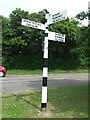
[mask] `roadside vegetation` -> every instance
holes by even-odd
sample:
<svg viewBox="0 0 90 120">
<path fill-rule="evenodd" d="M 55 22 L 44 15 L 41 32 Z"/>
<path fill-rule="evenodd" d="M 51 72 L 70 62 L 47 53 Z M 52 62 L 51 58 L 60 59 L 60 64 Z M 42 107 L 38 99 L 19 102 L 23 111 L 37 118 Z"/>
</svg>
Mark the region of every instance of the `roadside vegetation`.
<svg viewBox="0 0 90 120">
<path fill-rule="evenodd" d="M 22 18 L 28 19 L 34 21 L 39 22 L 44 24 L 45 22 L 45 14 L 43 11 L 43 10 L 37 13 L 31 13 L 31 14 L 27 11 L 21 10 L 20 8 L 16 8 L 16 10 L 13 10 L 9 17 L 9 19 L 3 16 L 2 17 L 2 28 L 3 26 L 2 33 L 2 65 L 8 70 L 20 69 L 21 70 L 35 70 L 42 69 L 43 63 L 43 52 L 44 44 L 43 46 L 44 40 L 44 35 L 45 37 L 44 31 L 38 30 L 32 28 L 26 27 L 21 25 L 21 22 Z M 57 69 L 62 70 L 83 69 L 87 69 L 89 64 L 89 58 L 88 54 L 90 50 L 88 47 L 88 45 L 90 38 L 90 27 L 84 26 L 82 24 L 81 26 L 79 21 L 73 18 L 74 19 L 70 18 L 67 17 L 67 19 L 57 22 L 53 24 L 49 25 L 49 31 L 65 34 L 66 35 L 65 39 L 65 43 L 61 42 L 59 42 L 49 41 L 49 48 L 48 46 L 49 52 L 49 58 L 48 63 L 49 69 L 53 70 Z M 89 14 L 86 13 L 88 12 L 82 12 L 75 17 L 82 20 L 88 18 Z"/>
<path fill-rule="evenodd" d="M 14 70 L 7 70 L 7 75 L 33 75 L 38 74 L 42 75 L 42 70 L 21 70 L 18 69 Z M 77 69 L 73 70 L 49 70 L 49 72 L 47 73 L 52 74 L 57 74 L 64 73 L 62 74 L 69 73 L 88 73 L 88 70 L 86 69 Z"/>
<path fill-rule="evenodd" d="M 42 110 L 41 112 L 41 91 L 35 91 L 31 92 L 27 91 L 25 93 L 13 94 L 7 95 L 3 95 L 2 100 L 2 117 L 5 118 L 88 118 L 88 87 L 87 85 L 84 85 L 80 86 L 76 86 L 72 87 L 72 86 L 62 88 L 52 89 L 48 89 L 48 99 L 47 110 L 43 112 Z"/>
<path fill-rule="evenodd" d="M 1 18 L 2 16 L 2 28 L 3 26 L 2 33 L 2 66 L 6 68 L 7 70 L 7 75 L 29 75 L 42 74 L 43 60 L 44 37 L 45 35 L 43 31 L 39 30 L 34 30 L 36 29 L 26 27 L 21 25 L 21 22 L 22 18 L 28 19 L 34 21 L 39 22 L 44 24 L 45 22 L 45 14 L 43 10 L 37 13 L 31 13 L 31 14 L 27 11 L 21 10 L 20 8 L 16 8 L 16 10 L 13 10 L 9 17 L 9 19 L 5 17 L 0 15 Z M 84 85 L 82 86 L 76 86 L 72 87 L 72 86 L 68 87 L 53 89 L 48 89 L 48 104 L 47 111 L 42 112 L 40 109 L 41 102 L 41 91 L 34 91 L 33 92 L 27 91 L 23 92 L 25 93 L 13 94 L 8 95 L 3 94 L 2 101 L 2 117 L 5 118 L 87 118 L 88 116 L 88 86 Z M 49 41 L 49 57 L 48 62 L 49 74 L 72 73 L 88 73 L 88 69 L 90 65 L 90 56 L 88 56 L 89 51 L 90 53 L 90 49 L 88 46 L 90 39 L 90 26 L 85 26 L 81 25 L 79 21 L 73 18 L 68 18 L 67 16 L 67 19 L 61 21 L 50 25 L 48 29 L 53 32 L 61 33 L 66 35 L 65 39 L 65 43 L 59 42 Z M 77 19 L 82 20 L 88 18 L 90 15 L 86 12 L 82 12 L 76 16 Z"/>
</svg>

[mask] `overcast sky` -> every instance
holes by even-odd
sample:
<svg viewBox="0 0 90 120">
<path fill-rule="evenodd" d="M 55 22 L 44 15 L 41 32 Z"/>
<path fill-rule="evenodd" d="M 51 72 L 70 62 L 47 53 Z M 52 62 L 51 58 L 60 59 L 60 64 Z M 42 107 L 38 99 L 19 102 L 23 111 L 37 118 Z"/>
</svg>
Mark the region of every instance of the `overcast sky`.
<svg viewBox="0 0 90 120">
<path fill-rule="evenodd" d="M 29 12 L 30 13 L 34 12 L 38 12 L 44 9 L 45 8 L 49 9 L 49 12 L 52 14 L 57 13 L 63 10 L 67 9 L 67 16 L 69 17 L 73 17 L 79 13 L 83 11 L 88 11 L 88 4 L 89 0 L 0 0 L 0 15 L 2 15 L 6 17 L 9 17 L 10 13 L 17 8 L 21 8 L 21 9 Z M 87 21 L 83 22 L 86 24 L 84 25 L 87 25 Z"/>
</svg>

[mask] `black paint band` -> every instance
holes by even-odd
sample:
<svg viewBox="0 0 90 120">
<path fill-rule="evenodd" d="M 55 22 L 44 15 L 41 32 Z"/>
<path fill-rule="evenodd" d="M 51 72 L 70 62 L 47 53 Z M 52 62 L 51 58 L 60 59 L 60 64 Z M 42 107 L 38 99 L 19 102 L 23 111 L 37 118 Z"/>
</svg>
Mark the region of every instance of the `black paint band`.
<svg viewBox="0 0 90 120">
<path fill-rule="evenodd" d="M 48 65 L 48 58 L 43 58 L 43 67 L 47 67 Z"/>
<path fill-rule="evenodd" d="M 47 77 L 43 77 L 42 87 L 43 85 L 44 87 L 47 86 Z"/>
<path fill-rule="evenodd" d="M 45 28 L 48 29 L 48 26 Z"/>
<path fill-rule="evenodd" d="M 45 33 L 45 37 L 48 37 L 48 33 Z"/>
<path fill-rule="evenodd" d="M 41 108 L 46 108 L 47 104 L 48 103 L 41 103 Z"/>
</svg>

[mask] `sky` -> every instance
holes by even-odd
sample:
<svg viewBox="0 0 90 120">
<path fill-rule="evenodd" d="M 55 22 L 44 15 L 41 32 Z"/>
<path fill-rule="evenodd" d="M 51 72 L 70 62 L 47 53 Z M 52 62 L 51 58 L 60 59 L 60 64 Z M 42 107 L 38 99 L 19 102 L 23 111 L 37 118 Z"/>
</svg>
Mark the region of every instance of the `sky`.
<svg viewBox="0 0 90 120">
<path fill-rule="evenodd" d="M 9 17 L 10 13 L 17 8 L 21 8 L 21 9 L 29 12 L 30 13 L 38 12 L 46 8 L 47 9 L 48 9 L 51 14 L 54 14 L 64 10 L 67 10 L 67 15 L 69 18 L 74 17 L 79 13 L 83 11 L 88 11 L 88 4 L 89 0 L 0 0 L 0 15 L 2 15 L 6 17 Z M 88 21 L 86 19 L 83 23 L 84 25 L 88 25 Z"/>
</svg>

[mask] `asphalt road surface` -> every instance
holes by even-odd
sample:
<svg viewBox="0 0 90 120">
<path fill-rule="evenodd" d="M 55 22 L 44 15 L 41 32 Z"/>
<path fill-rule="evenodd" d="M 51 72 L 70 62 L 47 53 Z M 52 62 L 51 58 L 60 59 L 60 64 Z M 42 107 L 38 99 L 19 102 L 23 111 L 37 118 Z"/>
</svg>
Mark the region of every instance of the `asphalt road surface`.
<svg viewBox="0 0 90 120">
<path fill-rule="evenodd" d="M 0 84 L 2 84 L 2 93 L 13 93 L 24 92 L 28 90 L 30 91 L 33 90 L 40 90 L 42 86 L 42 76 L 38 75 L 16 75 L 18 76 L 14 75 L 7 75 L 6 77 L 2 78 L 0 78 Z M 47 85 L 48 83 L 48 88 L 54 88 L 66 86 L 80 85 L 84 84 L 88 84 L 88 73 L 79 73 L 77 74 L 51 74 L 48 76 L 48 80 Z"/>
</svg>

